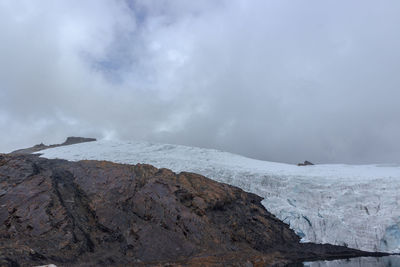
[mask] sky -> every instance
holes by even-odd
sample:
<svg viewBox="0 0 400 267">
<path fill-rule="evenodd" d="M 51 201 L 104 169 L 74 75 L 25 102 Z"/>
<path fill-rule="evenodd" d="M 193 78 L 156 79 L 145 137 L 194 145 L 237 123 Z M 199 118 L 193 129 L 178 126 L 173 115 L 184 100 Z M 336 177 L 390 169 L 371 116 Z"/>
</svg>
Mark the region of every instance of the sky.
<svg viewBox="0 0 400 267">
<path fill-rule="evenodd" d="M 308 160 L 317 163 L 400 163 L 400 1 L 350 0 L 200 0 L 196 1 L 178 0 L 40 0 L 0 0 L 0 152 L 5 152 L 43 142 L 47 144 L 60 143 L 68 136 L 80 136 L 119 140 L 144 140 L 219 149 L 263 160 L 293 163 Z"/>
</svg>

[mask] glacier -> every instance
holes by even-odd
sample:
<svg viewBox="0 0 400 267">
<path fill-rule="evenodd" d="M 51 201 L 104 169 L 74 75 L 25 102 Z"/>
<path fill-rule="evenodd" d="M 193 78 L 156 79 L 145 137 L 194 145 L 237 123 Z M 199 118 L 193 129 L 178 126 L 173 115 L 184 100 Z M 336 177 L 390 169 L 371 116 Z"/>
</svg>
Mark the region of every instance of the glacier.
<svg viewBox="0 0 400 267">
<path fill-rule="evenodd" d="M 305 262 L 303 267 L 352 267 L 356 266 L 363 267 L 381 267 L 400 266 L 400 256 L 396 255 L 380 257 L 363 257 L 355 258 L 340 260 L 322 261 L 310 262 Z"/>
<path fill-rule="evenodd" d="M 301 237 L 303 242 L 329 243 L 369 251 L 400 252 L 400 164 L 355 165 L 335 164 L 326 164 L 300 167 L 295 165 L 257 160 L 218 150 L 177 145 L 138 141 L 133 142 L 100 140 L 95 142 L 84 143 L 48 149 L 38 152 L 43 157 L 64 159 L 73 161 L 86 160 L 103 160 L 128 164 L 147 163 L 159 168 L 168 168 L 176 172 L 188 171 L 201 174 L 214 180 L 239 187 L 246 191 L 256 194 L 264 198 L 262 202 L 266 209 L 285 222 Z"/>
</svg>

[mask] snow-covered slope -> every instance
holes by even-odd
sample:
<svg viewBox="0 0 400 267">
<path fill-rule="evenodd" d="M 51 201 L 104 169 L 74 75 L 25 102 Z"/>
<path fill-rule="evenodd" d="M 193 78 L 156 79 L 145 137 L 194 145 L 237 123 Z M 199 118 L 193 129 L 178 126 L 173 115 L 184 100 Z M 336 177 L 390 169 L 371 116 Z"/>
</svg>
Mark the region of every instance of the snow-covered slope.
<svg viewBox="0 0 400 267">
<path fill-rule="evenodd" d="M 293 165 L 255 160 L 237 155 L 215 150 L 175 145 L 141 142 L 97 141 L 50 149 L 39 152 L 46 158 L 61 158 L 75 161 L 84 159 L 103 160 L 129 164 L 148 163 L 160 168 L 165 167 L 177 172 L 188 171 L 202 174 L 217 181 L 231 184 L 264 197 L 263 205 L 280 219 L 286 222 L 301 236 L 303 241 L 307 241 L 345 245 L 355 248 L 372 251 L 400 252 L 400 165 L 319 165 L 300 167 Z"/>
</svg>

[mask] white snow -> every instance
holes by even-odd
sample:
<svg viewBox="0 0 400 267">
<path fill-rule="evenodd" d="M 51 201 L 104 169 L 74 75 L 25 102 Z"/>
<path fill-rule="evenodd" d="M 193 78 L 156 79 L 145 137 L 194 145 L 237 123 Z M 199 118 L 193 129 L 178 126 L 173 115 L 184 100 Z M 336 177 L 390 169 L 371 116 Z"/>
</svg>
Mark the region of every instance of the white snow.
<svg viewBox="0 0 400 267">
<path fill-rule="evenodd" d="M 201 174 L 217 181 L 233 185 L 266 198 L 261 202 L 269 211 L 288 224 L 301 237 L 303 242 L 312 242 L 337 244 L 370 251 L 400 252 L 400 165 L 393 164 L 367 165 L 354 165 L 332 164 L 299 167 L 294 165 L 256 160 L 233 154 L 216 150 L 176 145 L 141 142 L 99 141 L 49 149 L 38 152 L 47 158 L 60 158 L 75 161 L 86 159 L 93 160 L 104 160 L 129 164 L 144 163 L 151 164 L 159 168 L 169 168 L 176 172 L 187 171 Z"/>
</svg>

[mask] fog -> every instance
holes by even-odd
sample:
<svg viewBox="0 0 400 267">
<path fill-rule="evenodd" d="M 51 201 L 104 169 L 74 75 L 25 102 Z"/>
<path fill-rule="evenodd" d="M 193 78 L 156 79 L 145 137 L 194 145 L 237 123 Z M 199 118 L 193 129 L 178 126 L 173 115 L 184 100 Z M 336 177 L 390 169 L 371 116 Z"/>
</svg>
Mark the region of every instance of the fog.
<svg viewBox="0 0 400 267">
<path fill-rule="evenodd" d="M 295 163 L 306 159 L 318 163 L 400 163 L 400 74 L 400 2 L 396 0 L 381 1 L 363 0 L 318 1 L 258 0 L 203 0 L 197 1 L 175 0 L 140 0 L 136 1 L 108 0 L 60 1 L 0 0 L 0 151 L 5 152 L 43 142 L 48 144 L 59 143 L 70 135 L 123 140 L 144 140 L 214 148 L 265 160 Z"/>
</svg>

